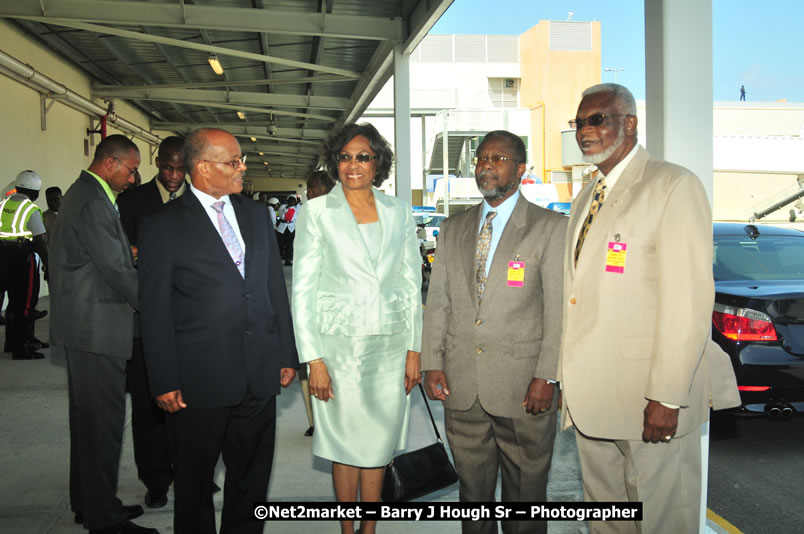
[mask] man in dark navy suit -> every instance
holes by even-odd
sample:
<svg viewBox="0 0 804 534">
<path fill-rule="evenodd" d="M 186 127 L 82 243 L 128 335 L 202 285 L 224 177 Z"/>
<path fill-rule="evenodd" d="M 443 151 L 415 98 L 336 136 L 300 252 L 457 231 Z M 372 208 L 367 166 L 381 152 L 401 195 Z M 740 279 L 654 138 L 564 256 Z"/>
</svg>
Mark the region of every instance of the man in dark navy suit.
<svg viewBox="0 0 804 534">
<path fill-rule="evenodd" d="M 229 133 L 218 129 L 200 129 L 186 138 L 184 163 L 192 178 L 189 191 L 142 221 L 139 238 L 139 273 L 143 339 L 150 387 L 158 405 L 167 412 L 168 435 L 175 440 L 174 477 L 175 503 L 174 528 L 178 534 L 210 534 L 216 532 L 212 494 L 213 474 L 220 452 L 226 466 L 221 532 L 259 533 L 264 525 L 252 518 L 252 503 L 266 499 L 273 457 L 277 394 L 293 380 L 298 363 L 287 294 L 277 244 L 264 206 L 240 195 L 246 166 L 238 141 Z"/>
<path fill-rule="evenodd" d="M 172 466 L 166 431 L 165 412 L 156 406 L 149 389 L 142 344 L 142 338 L 137 323 L 132 350 L 132 356 L 127 365 L 127 385 L 132 399 L 132 429 L 134 456 L 139 479 L 146 485 L 145 503 L 149 508 L 160 508 L 167 504 L 167 491 L 173 480 Z M 126 190 L 117 199 L 123 228 L 136 255 L 140 223 L 142 219 L 166 203 L 181 196 L 188 188 L 185 178 L 184 155 L 184 138 L 172 135 L 161 142 L 156 159 L 158 173 L 151 181 L 142 186 Z"/>
</svg>

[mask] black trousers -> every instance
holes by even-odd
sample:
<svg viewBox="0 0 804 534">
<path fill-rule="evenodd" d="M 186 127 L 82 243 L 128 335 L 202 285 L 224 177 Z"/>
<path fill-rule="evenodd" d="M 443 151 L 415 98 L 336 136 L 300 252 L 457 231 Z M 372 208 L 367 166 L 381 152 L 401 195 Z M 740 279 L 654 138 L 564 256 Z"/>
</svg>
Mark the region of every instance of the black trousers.
<svg viewBox="0 0 804 534">
<path fill-rule="evenodd" d="M 82 514 L 84 527 L 88 529 L 111 528 L 123 523 L 122 503 L 116 495 L 125 415 L 125 404 L 126 360 L 111 356 L 88 353 L 65 348 L 68 377 L 70 438 L 70 499 L 73 512 Z"/>
<path fill-rule="evenodd" d="M 224 501 L 220 534 L 258 534 L 262 532 L 264 524 L 252 518 L 253 502 L 266 500 L 273 458 L 276 421 L 276 401 L 274 396 L 258 400 L 249 390 L 238 406 L 206 409 L 189 407 L 167 416 L 168 431 L 176 446 L 174 462 L 174 530 L 176 534 L 215 534 L 215 513 L 212 496 L 212 488 L 214 471 L 221 451 L 226 469 L 224 488 Z"/>
<path fill-rule="evenodd" d="M 293 244 L 295 236 L 295 231 L 291 231 L 286 229 L 284 233 L 280 234 L 282 244 L 283 256 L 284 261 L 293 261 Z"/>
<path fill-rule="evenodd" d="M 138 476 L 148 490 L 167 491 L 173 480 L 172 463 L 166 425 L 166 413 L 156 405 L 150 391 L 144 357 L 142 340 L 141 336 L 133 339 L 132 354 L 126 369 L 128 390 L 131 394 L 132 408 L 132 431 L 134 455 Z"/>
<path fill-rule="evenodd" d="M 35 263 L 31 246 L 2 243 L 0 247 L 0 292 L 6 291 L 8 295 L 8 305 L 5 318 L 6 322 L 6 337 L 4 346 L 6 350 L 16 356 L 22 356 L 25 352 L 25 346 L 28 336 L 28 316 L 31 309 L 34 290 L 34 280 L 35 274 L 38 282 L 38 273 L 35 273 Z"/>
<path fill-rule="evenodd" d="M 284 234 L 280 233 L 276 230 L 275 233 L 277 238 L 277 242 L 279 250 L 280 256 L 283 260 L 286 258 L 284 237 Z"/>
</svg>

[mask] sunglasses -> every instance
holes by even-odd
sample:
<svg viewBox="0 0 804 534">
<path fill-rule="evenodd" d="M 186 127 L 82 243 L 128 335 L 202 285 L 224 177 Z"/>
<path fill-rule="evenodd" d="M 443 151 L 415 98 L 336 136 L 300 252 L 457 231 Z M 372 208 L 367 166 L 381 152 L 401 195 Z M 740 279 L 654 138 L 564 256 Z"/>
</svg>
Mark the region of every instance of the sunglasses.
<svg viewBox="0 0 804 534">
<path fill-rule="evenodd" d="M 366 153 L 362 153 L 354 155 L 342 153 L 337 156 L 338 163 L 346 163 L 352 161 L 353 158 L 359 163 L 363 164 L 367 163 L 372 160 L 378 159 L 378 155 L 373 155 Z"/>
<path fill-rule="evenodd" d="M 583 128 L 587 125 L 594 127 L 600 126 L 601 125 L 608 121 L 608 119 L 613 117 L 624 116 L 624 114 L 613 114 L 595 113 L 584 119 L 578 118 L 568 121 L 570 127 L 579 130 Z"/>
</svg>

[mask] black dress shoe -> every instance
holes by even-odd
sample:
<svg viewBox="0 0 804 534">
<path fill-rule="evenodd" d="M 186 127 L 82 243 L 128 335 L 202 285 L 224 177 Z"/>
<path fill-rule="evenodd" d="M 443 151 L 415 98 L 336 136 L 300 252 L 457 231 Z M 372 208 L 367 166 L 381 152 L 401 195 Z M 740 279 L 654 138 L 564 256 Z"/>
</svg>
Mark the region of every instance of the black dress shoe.
<svg viewBox="0 0 804 534">
<path fill-rule="evenodd" d="M 311 426 L 305 431 L 304 436 L 310 437 L 313 436 L 314 432 L 314 426 Z"/>
<path fill-rule="evenodd" d="M 149 489 L 146 494 L 144 500 L 147 507 L 152 508 L 160 508 L 165 506 L 168 502 L 167 491 L 158 489 Z"/>
<path fill-rule="evenodd" d="M 36 310 L 34 309 L 31 313 L 33 319 L 36 320 L 40 319 L 48 315 L 48 311 L 46 310 Z"/>
<path fill-rule="evenodd" d="M 140 526 L 126 520 L 123 524 L 117 527 L 102 529 L 89 530 L 90 534 L 159 534 L 158 530 L 153 528 Z"/>
<path fill-rule="evenodd" d="M 142 516 L 145 510 L 139 505 L 123 505 L 122 509 L 124 517 L 126 521 Z M 75 523 L 79 524 L 83 524 L 83 516 L 80 512 L 76 512 L 74 519 Z"/>
<path fill-rule="evenodd" d="M 25 344 L 26 349 L 36 351 L 43 349 L 49 348 L 49 343 L 40 340 L 33 337 L 30 341 Z"/>
<path fill-rule="evenodd" d="M 12 354 L 12 360 L 35 360 L 44 358 L 44 354 L 34 351 L 27 351 L 20 354 Z"/>
</svg>

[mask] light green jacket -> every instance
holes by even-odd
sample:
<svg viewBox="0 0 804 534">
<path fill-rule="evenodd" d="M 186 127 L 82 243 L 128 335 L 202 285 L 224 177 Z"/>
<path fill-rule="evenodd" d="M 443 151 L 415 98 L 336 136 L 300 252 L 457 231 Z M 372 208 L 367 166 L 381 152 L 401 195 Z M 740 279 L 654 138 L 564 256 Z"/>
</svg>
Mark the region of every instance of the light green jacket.
<svg viewBox="0 0 804 534">
<path fill-rule="evenodd" d="M 411 208 L 407 203 L 374 189 L 374 197 L 383 235 L 377 262 L 372 262 L 353 214 L 344 195 L 341 184 L 337 184 L 330 193 L 307 202 L 299 211 L 296 230 L 292 289 L 292 308 L 296 341 L 301 363 L 326 356 L 326 348 L 321 341 L 321 335 L 362 336 L 408 333 L 408 350 L 420 351 L 422 323 L 421 280 L 421 260 Z"/>
</svg>

